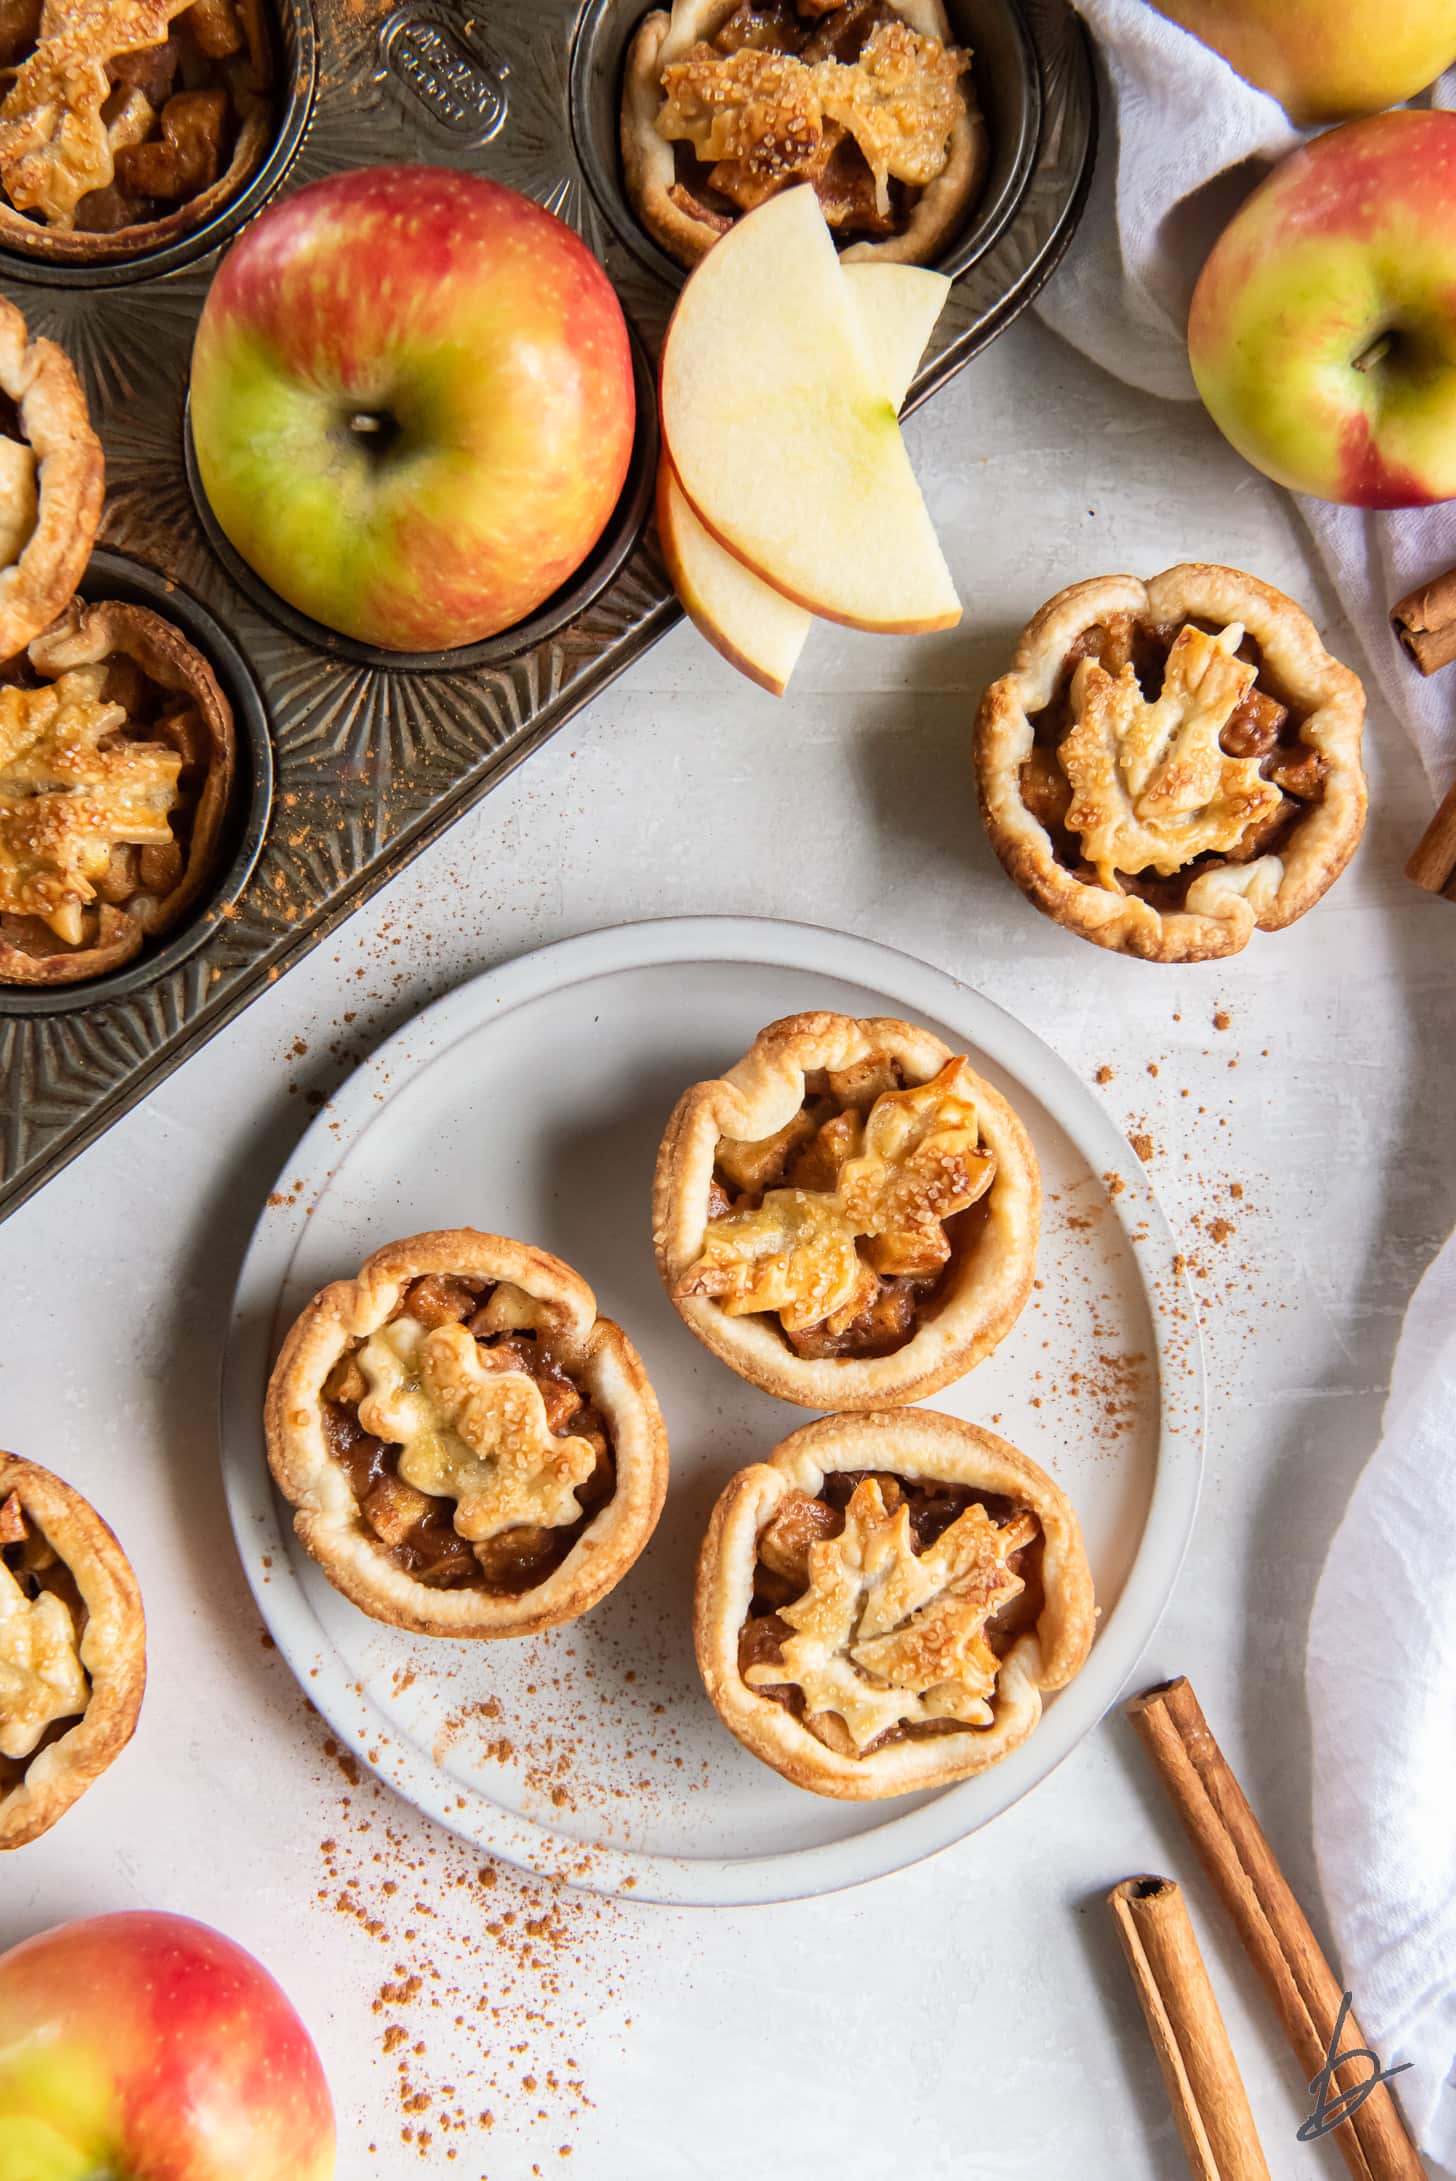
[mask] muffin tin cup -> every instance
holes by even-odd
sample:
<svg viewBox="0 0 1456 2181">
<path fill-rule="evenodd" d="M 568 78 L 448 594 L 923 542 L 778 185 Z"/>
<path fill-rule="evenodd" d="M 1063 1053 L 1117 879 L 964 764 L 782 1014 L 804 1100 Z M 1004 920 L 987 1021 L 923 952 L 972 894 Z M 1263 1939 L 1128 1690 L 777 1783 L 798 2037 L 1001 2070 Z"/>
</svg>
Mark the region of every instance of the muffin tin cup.
<svg viewBox="0 0 1456 2181">
<path fill-rule="evenodd" d="M 73 984 L 50 987 L 0 986 L 0 1016 L 57 1015 L 130 996 L 180 966 L 207 941 L 240 898 L 261 853 L 272 808 L 274 777 L 273 755 L 263 697 L 240 651 L 207 610 L 189 592 L 138 562 L 106 549 L 96 549 L 77 589 L 86 602 L 115 601 L 148 609 L 178 628 L 210 664 L 233 712 L 236 741 L 233 791 L 212 879 L 183 921 L 118 968 Z"/>
<path fill-rule="evenodd" d="M 271 144 L 260 164 L 236 192 L 199 225 L 133 254 L 81 263 L 45 252 L 45 229 L 37 224 L 34 248 L 19 246 L 0 230 L 0 281 L 63 287 L 105 288 L 161 278 L 201 259 L 227 242 L 276 190 L 291 165 L 309 125 L 319 78 L 319 40 L 310 0 L 267 0 L 276 37 L 276 79 L 271 93 L 276 120 Z"/>
<path fill-rule="evenodd" d="M 981 186 L 950 246 L 934 260 L 936 268 L 955 278 L 987 254 L 1012 220 L 1030 182 L 1042 129 L 1043 101 L 1038 58 L 1017 0 L 945 0 L 954 40 L 971 54 L 970 81 L 987 126 L 990 156 Z M 620 91 L 628 50 L 648 7 L 621 0 L 585 0 L 573 43 L 569 78 L 572 137 L 586 182 L 614 235 L 651 275 L 671 288 L 680 288 L 688 273 L 642 226 L 625 188 L 619 145 Z"/>
<path fill-rule="evenodd" d="M 501 0 L 474 14 L 450 0 L 367 0 L 310 13 L 309 0 L 274 0 L 283 43 L 278 135 L 263 168 L 210 222 L 162 249 L 121 262 L 64 266 L 0 249 L 0 289 L 77 364 L 107 456 L 109 491 L 99 550 L 83 587 L 154 606 L 193 635 L 227 687 L 237 713 L 242 781 L 235 833 L 203 907 L 125 968 L 67 988 L 0 988 L 0 1216 L 31 1193 L 597 694 L 679 617 L 650 521 L 657 443 L 652 360 L 684 275 L 640 230 L 623 191 L 616 147 L 621 58 L 648 0 Z M 480 644 L 422 656 L 371 649 L 325 631 L 267 590 L 221 538 L 197 487 L 187 445 L 185 393 L 192 338 L 219 248 L 275 190 L 372 164 L 412 161 L 456 166 L 512 185 L 565 219 L 605 264 L 632 326 L 639 415 L 631 472 L 612 522 L 576 577 L 526 621 Z M 942 264 L 954 282 L 906 408 L 923 402 L 1029 302 L 1071 238 L 1089 183 L 1097 117 L 1087 42 L 1068 0 L 947 0 L 955 36 L 973 49 L 973 78 L 993 142 L 985 185 Z M 273 772 L 286 824 L 267 825 Z"/>
<path fill-rule="evenodd" d="M 659 439 L 654 372 L 640 337 L 629 326 L 636 407 L 634 442 L 627 477 L 607 526 L 574 575 L 527 617 L 490 637 L 446 651 L 404 652 L 369 645 L 333 631 L 296 609 L 262 580 L 230 543 L 210 507 L 199 475 L 190 421 L 190 401 L 184 413 L 184 463 L 197 517 L 211 550 L 237 589 L 271 620 L 321 654 L 369 668 L 408 674 L 427 674 L 501 665 L 541 646 L 571 624 L 610 583 L 639 542 L 651 510 L 658 459 Z"/>
</svg>

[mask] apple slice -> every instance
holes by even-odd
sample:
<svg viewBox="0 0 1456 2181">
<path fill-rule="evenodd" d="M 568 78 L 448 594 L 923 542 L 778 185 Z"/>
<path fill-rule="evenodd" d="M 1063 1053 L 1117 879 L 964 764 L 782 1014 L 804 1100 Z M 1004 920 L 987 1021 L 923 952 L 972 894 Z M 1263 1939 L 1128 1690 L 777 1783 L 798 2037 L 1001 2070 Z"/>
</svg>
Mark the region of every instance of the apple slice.
<svg viewBox="0 0 1456 2181">
<path fill-rule="evenodd" d="M 702 635 L 737 669 L 775 696 L 782 695 L 802 649 L 814 617 L 766 583 L 715 538 L 695 514 L 682 489 L 666 453 L 658 466 L 657 523 L 668 571 L 681 603 Z M 867 262 L 841 266 L 870 345 L 876 376 L 898 413 L 950 286 L 949 278 L 923 267 Z"/>
<path fill-rule="evenodd" d="M 922 266 L 872 261 L 841 263 L 840 268 L 869 344 L 875 380 L 887 393 L 898 416 L 952 284 L 949 277 Z"/>
<path fill-rule="evenodd" d="M 953 626 L 962 611 L 903 443 L 893 403 L 877 378 L 875 357 L 812 188 L 786 190 L 741 219 L 708 253 L 686 283 L 668 328 L 661 365 L 660 398 L 664 442 L 684 493 L 707 528 L 738 557 L 795 602 L 823 616 L 872 631 L 913 632 Z"/>
</svg>

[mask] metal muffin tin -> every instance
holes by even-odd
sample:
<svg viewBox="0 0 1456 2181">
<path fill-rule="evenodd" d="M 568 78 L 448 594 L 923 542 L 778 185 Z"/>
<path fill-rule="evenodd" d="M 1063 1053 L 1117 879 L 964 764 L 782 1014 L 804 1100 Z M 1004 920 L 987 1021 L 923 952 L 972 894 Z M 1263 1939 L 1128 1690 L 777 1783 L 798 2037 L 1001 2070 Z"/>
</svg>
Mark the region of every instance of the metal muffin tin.
<svg viewBox="0 0 1456 2181">
<path fill-rule="evenodd" d="M 77 364 L 107 456 L 108 499 L 86 594 L 128 597 L 172 615 L 212 661 L 235 703 L 243 781 L 217 879 L 191 922 L 117 973 L 47 994 L 0 986 L 0 1217 L 113 1122 L 637 657 L 679 616 L 649 522 L 657 435 L 650 367 L 683 273 L 639 229 L 622 189 L 616 141 L 622 55 L 647 0 L 498 0 L 476 13 L 459 1 L 276 0 L 284 60 L 277 147 L 239 198 L 199 232 L 127 264 L 62 267 L 0 249 L 0 289 Z M 607 266 L 633 327 L 638 365 L 639 433 L 631 474 L 602 542 L 572 583 L 521 626 L 459 652 L 404 658 L 351 644 L 305 620 L 269 593 L 221 540 L 193 489 L 185 410 L 191 337 L 225 242 L 271 193 L 354 166 L 422 160 L 485 172 L 527 193 L 570 222 Z M 1055 265 L 1082 211 L 1095 145 L 1096 107 L 1086 41 L 1066 0 L 948 0 L 954 34 L 968 46 L 993 145 L 985 188 L 943 264 L 956 281 L 907 406 L 924 401 L 1024 307 Z"/>
</svg>

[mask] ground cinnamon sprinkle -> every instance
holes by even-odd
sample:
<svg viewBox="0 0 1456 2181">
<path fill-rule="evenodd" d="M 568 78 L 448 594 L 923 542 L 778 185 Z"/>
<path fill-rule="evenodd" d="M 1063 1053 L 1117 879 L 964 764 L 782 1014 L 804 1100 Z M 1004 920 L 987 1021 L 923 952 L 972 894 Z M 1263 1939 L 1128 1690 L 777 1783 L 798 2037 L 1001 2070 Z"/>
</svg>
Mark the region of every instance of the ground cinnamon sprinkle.
<svg viewBox="0 0 1456 2181">
<path fill-rule="evenodd" d="M 1214 1013 L 1212 1020 L 1214 1029 L 1221 1031 L 1227 1030 L 1231 1025 L 1231 1017 L 1227 1011 L 1221 1008 Z"/>
<path fill-rule="evenodd" d="M 361 2000 L 382 2079 L 376 2109 L 392 2103 L 402 2141 L 429 2171 L 457 2170 L 479 2178 L 482 2137 L 508 2135 L 523 2155 L 569 2156 L 574 2146 L 563 2137 L 593 2106 L 576 2055 L 584 2032 L 599 2036 L 602 2011 L 619 1998 L 620 1959 L 628 1937 L 625 1915 L 615 1904 L 497 1864 L 403 1805 L 329 1737 L 320 1742 L 322 1754 L 344 1777 L 331 1831 L 320 1842 L 316 1906 L 346 1920 L 358 1936 L 368 1996 Z M 379 1966 L 370 1974 L 369 1956 L 377 1948 Z"/>
<path fill-rule="evenodd" d="M 1095 1081 L 1100 1085 L 1106 1085 L 1113 1081 L 1115 1072 L 1109 1064 L 1103 1064 L 1096 1070 Z"/>
<path fill-rule="evenodd" d="M 1129 1140 L 1132 1148 L 1138 1157 L 1145 1163 L 1151 1162 L 1156 1155 L 1156 1149 L 1151 1135 L 1143 1130 L 1130 1134 Z"/>
</svg>

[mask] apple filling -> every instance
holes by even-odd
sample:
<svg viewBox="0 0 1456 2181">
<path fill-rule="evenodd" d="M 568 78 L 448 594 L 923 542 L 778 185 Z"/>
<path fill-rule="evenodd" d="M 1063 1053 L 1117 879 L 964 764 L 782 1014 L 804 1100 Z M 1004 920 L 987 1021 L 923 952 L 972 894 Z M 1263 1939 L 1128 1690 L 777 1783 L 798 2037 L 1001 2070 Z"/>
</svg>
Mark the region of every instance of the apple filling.
<svg viewBox="0 0 1456 2181">
<path fill-rule="evenodd" d="M 162 0 L 141 19 L 135 9 L 85 5 L 78 0 L 0 0 L 0 64 L 10 81 L 0 112 L 0 184 L 12 210 L 56 233 L 110 235 L 169 219 L 208 195 L 224 176 L 238 184 L 261 156 L 268 129 L 269 40 L 257 0 Z"/>
<path fill-rule="evenodd" d="M 787 1708 L 822 1744 L 841 1755 L 861 1758 L 897 1742 L 991 1727 L 1000 1663 L 1018 1636 L 1034 1624 L 1042 1608 L 1042 1532 L 1036 1516 L 1007 1499 L 960 1484 L 874 1472 L 840 1472 L 826 1477 L 818 1495 L 790 1491 L 759 1535 L 750 1608 L 738 1635 L 738 1668 L 743 1680 L 758 1696 Z"/>
<path fill-rule="evenodd" d="M 1292 830 L 1324 790 L 1326 762 L 1301 736 L 1304 714 L 1275 683 L 1257 642 L 1237 623 L 1157 626 L 1120 613 L 1083 631 L 1068 650 L 1051 702 L 1031 718 L 1035 742 L 1020 771 L 1021 800 L 1049 836 L 1056 859 L 1083 883 L 1138 896 L 1163 913 L 1181 910 L 1202 871 L 1278 855 Z"/>
<path fill-rule="evenodd" d="M 225 803 L 225 781 L 209 781 L 219 761 L 215 742 L 191 696 L 155 680 L 137 660 L 118 650 L 100 661 L 75 666 L 44 680 L 25 657 L 9 662 L 0 678 L 0 976 L 29 981 L 62 973 L 73 958 L 81 975 L 134 954 L 147 931 L 159 928 L 188 875 L 201 804 Z"/>
<path fill-rule="evenodd" d="M 395 1564 L 420 1583 L 440 1589 L 475 1588 L 510 1597 L 539 1585 L 556 1570 L 616 1490 L 615 1460 L 607 1422 L 598 1406 L 552 1351 L 548 1320 L 522 1291 L 505 1282 L 431 1274 L 412 1280 L 390 1319 L 365 1340 L 353 1342 L 331 1369 L 323 1388 L 323 1417 L 328 1446 L 346 1474 L 364 1523 Z"/>
<path fill-rule="evenodd" d="M 90 1683 L 78 1653 L 87 1620 L 85 1605 L 70 1571 L 13 1493 L 0 1502 L 0 1803 L 20 1785 L 36 1755 L 67 1732 L 90 1702 Z"/>
<path fill-rule="evenodd" d="M 977 1243 L 995 1170 L 995 1156 L 982 1141 L 964 1059 L 952 1059 L 928 1084 L 908 1085 L 897 1061 L 873 1058 L 848 1069 L 809 1072 L 802 1106 L 776 1133 L 755 1143 L 722 1138 L 717 1145 L 702 1252 L 680 1282 L 679 1294 L 711 1297 L 728 1316 L 761 1315 L 775 1319 L 788 1345 L 803 1358 L 878 1357 L 899 1351 L 936 1310 L 951 1271 Z"/>
<path fill-rule="evenodd" d="M 822 0 L 742 0 L 712 36 L 663 70 L 658 132 L 673 143 L 676 179 L 670 195 L 687 216 L 724 232 L 738 216 L 793 183 L 809 183 L 838 241 L 883 240 L 905 231 L 921 192 L 947 168 L 952 128 L 966 109 L 968 56 L 910 28 L 887 0 L 853 0 L 825 7 Z"/>
</svg>

